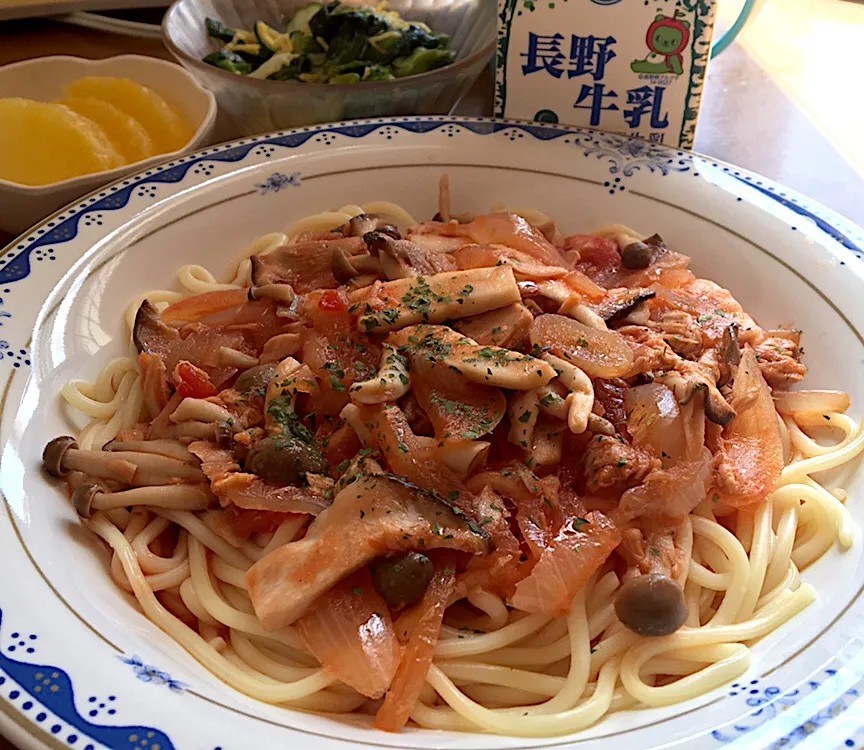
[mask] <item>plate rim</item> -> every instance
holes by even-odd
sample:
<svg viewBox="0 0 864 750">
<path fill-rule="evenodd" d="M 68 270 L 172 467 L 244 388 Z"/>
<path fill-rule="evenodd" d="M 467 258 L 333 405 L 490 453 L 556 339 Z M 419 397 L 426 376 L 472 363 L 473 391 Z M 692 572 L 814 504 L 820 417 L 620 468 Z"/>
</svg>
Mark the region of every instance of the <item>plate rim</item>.
<svg viewBox="0 0 864 750">
<path fill-rule="evenodd" d="M 0 261 L 20 248 L 19 257 L 39 246 L 51 229 L 57 229 L 66 223 L 82 216 L 102 194 L 108 196 L 125 187 L 134 188 L 174 167 L 187 165 L 180 178 L 171 184 L 180 185 L 194 163 L 217 157 L 234 148 L 250 146 L 237 160 L 221 160 L 241 162 L 258 144 L 298 134 L 308 135 L 300 145 L 319 133 L 334 132 L 342 134 L 347 127 L 371 128 L 359 138 L 375 132 L 381 126 L 402 126 L 413 123 L 428 123 L 434 125 L 429 130 L 448 125 L 478 125 L 489 130 L 485 134 L 497 133 L 512 128 L 528 133 L 540 140 L 553 140 L 568 134 L 602 135 L 605 139 L 615 136 L 591 129 L 557 125 L 545 125 L 481 117 L 457 117 L 444 115 L 377 118 L 365 120 L 353 120 L 272 132 L 222 143 L 139 171 L 95 190 L 61 209 L 9 242 L 0 252 Z M 815 221 L 820 228 L 859 258 L 862 254 L 864 230 L 842 214 L 756 173 L 696 152 L 662 146 L 638 139 L 619 136 L 620 143 L 635 143 L 660 152 L 691 160 L 696 166 L 700 163 L 731 170 L 745 183 L 782 205 Z M 25 733 L 30 726 L 16 725 L 15 718 L 26 718 L 7 716 L 7 710 L 17 711 L 3 696 L 0 701 L 0 729 L 14 734 Z M 40 748 L 51 746 L 31 735 L 32 743 L 23 746 Z M 71 258 L 63 276 L 80 261 L 80 257 Z M 120 226 L 133 224 L 140 213 L 135 213 Z M 29 273 L 5 283 L 11 283 L 25 279 Z M 556 134 L 543 139 L 542 134 L 551 132 Z M 756 206 L 761 212 L 771 214 L 767 209 Z M 123 210 L 127 203 L 110 210 Z M 31 727 L 39 732 L 38 724 Z M 67 241 L 74 241 L 75 233 Z"/>
</svg>

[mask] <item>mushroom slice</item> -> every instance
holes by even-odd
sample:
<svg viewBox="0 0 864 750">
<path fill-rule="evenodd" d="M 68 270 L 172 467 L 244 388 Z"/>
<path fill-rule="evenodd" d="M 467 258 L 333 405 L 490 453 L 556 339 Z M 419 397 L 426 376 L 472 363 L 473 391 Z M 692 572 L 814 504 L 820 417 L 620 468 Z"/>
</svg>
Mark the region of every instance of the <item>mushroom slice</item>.
<svg viewBox="0 0 864 750">
<path fill-rule="evenodd" d="M 385 553 L 391 554 L 421 549 L 450 548 L 474 554 L 486 554 L 489 549 L 488 540 L 477 525 L 437 495 L 390 474 L 361 477 L 338 493 L 331 506 L 323 511 L 310 525 L 304 538 L 278 548 L 252 566 L 246 574 L 246 581 L 256 614 L 266 629 L 273 630 L 290 624 L 303 615 L 315 599 L 347 575 Z"/>
<path fill-rule="evenodd" d="M 406 359 L 391 345 L 385 343 L 378 372 L 368 380 L 353 384 L 350 388 L 350 396 L 353 402 L 365 404 L 374 404 L 395 401 L 405 395 L 410 388 L 411 382 Z"/>
<path fill-rule="evenodd" d="M 164 356 L 181 340 L 178 331 L 162 322 L 159 312 L 151 302 L 145 299 L 141 304 L 135 316 L 132 339 L 137 351 Z"/>
<path fill-rule="evenodd" d="M 499 347 L 481 346 L 471 339 L 458 333 L 447 327 L 421 325 L 404 329 L 392 338 L 400 345 L 400 350 L 410 354 L 418 354 L 447 367 L 471 381 L 478 384 L 518 390 L 528 390 L 544 386 L 555 377 L 555 370 L 549 365 L 535 357 Z"/>
<path fill-rule="evenodd" d="M 608 324 L 617 322 L 627 317 L 643 304 L 656 296 L 656 292 L 649 289 L 638 288 L 634 289 L 624 288 L 616 288 L 608 290 L 606 297 L 602 302 L 591 306 L 592 310 Z"/>
<path fill-rule="evenodd" d="M 518 302 L 522 299 L 511 267 L 486 268 L 436 274 L 432 276 L 400 279 L 379 284 L 351 294 L 352 306 L 349 310 L 358 314 L 358 327 L 360 331 L 382 333 L 423 322 L 436 323 L 473 316 Z"/>
<path fill-rule="evenodd" d="M 578 367 L 573 364 L 548 353 L 543 355 L 543 359 L 553 367 L 558 374 L 558 378 L 569 391 L 565 401 L 567 412 L 568 429 L 575 434 L 581 434 L 587 429 L 594 402 L 594 389 L 590 378 Z"/>
<path fill-rule="evenodd" d="M 339 284 L 332 271 L 333 255 L 337 249 L 343 250 L 350 256 L 363 253 L 366 249 L 361 237 L 350 237 L 336 240 L 318 240 L 298 243 L 281 247 L 265 254 L 252 256 L 251 261 L 251 276 L 252 286 L 257 289 L 269 285 L 290 285 L 297 294 L 303 294 L 320 288 L 336 288 Z"/>
<path fill-rule="evenodd" d="M 529 333 L 533 320 L 533 316 L 528 308 L 519 302 L 486 313 L 457 321 L 453 326 L 457 331 L 474 340 L 481 345 L 490 345 L 507 348 L 514 348 L 521 344 Z"/>
<path fill-rule="evenodd" d="M 427 254 L 417 246 L 408 240 L 396 239 L 375 230 L 364 235 L 364 240 L 372 253 L 376 253 L 380 259 L 381 267 L 388 279 L 392 280 L 420 276 L 427 276 L 442 272 L 455 270 L 456 266 L 445 254 Z"/>
</svg>

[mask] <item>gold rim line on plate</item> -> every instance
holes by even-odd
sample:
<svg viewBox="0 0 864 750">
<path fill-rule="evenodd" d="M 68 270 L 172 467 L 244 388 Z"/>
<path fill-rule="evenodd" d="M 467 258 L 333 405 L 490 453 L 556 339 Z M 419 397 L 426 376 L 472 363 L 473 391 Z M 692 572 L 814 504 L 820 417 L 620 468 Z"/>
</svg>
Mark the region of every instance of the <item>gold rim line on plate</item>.
<svg viewBox="0 0 864 750">
<path fill-rule="evenodd" d="M 630 190 L 631 194 L 663 205 L 708 223 L 728 233 L 766 255 L 791 272 L 822 299 L 840 318 L 864 347 L 864 337 L 833 301 L 789 263 L 742 234 L 712 219 L 670 202 L 635 190 Z M 25 543 L 4 493 L 0 492 L 8 516 L 16 536 L 27 557 L 47 586 L 72 614 L 94 634 L 118 653 L 126 653 L 97 629 L 72 607 L 46 576 Z M 426 168 L 482 168 L 549 176 L 601 186 L 602 182 L 560 173 L 534 169 L 495 165 L 435 164 L 419 163 L 415 164 L 385 165 L 366 168 L 365 171 Z M 279 728 L 332 740 L 331 735 L 289 725 L 259 716 L 226 704 L 187 688 L 186 693 L 232 712 Z M 836 617 L 809 640 L 807 644 L 773 668 L 760 675 L 766 677 L 796 658 L 837 623 L 859 599 L 864 591 L 864 583 Z M 720 700 L 722 696 L 709 702 L 681 712 L 672 717 L 662 719 L 630 729 L 598 737 L 621 736 L 648 728 L 673 719 L 677 719 L 707 707 Z M 184 215 L 140 237 L 133 243 L 91 269 L 85 278 L 85 282 L 101 269 L 104 264 L 160 231 L 189 217 Z M 16 372 L 13 368 L 0 399 L 0 433 L 2 429 L 7 399 Z M 305 183 L 319 178 L 356 173 L 357 168 L 324 172 L 304 178 Z M 362 741 L 339 738 L 341 742 L 393 749 L 395 746 L 366 740 Z M 198 209 L 202 211 L 250 195 L 256 191 L 250 191 Z M 561 747 L 574 743 L 572 739 L 543 747 Z M 39 729 L 36 724 L 16 722 L 21 726 Z M 510 750 L 531 750 L 531 746 L 518 746 Z M 46 316 L 46 320 L 58 309 L 56 303 Z M 0 700 L 0 708 L 8 714 L 5 701 Z M 474 750 L 497 750 L 491 747 Z M 15 712 L 24 721 L 22 713 Z M 26 346 L 32 343 L 32 335 Z M 8 708 L 14 710 L 10 703 Z"/>
</svg>

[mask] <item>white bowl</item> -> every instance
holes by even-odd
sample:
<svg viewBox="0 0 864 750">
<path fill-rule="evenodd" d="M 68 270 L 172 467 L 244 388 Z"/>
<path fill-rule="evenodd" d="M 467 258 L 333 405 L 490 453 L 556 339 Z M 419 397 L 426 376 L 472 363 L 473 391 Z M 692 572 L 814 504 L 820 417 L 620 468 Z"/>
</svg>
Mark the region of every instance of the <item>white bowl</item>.
<svg viewBox="0 0 864 750">
<path fill-rule="evenodd" d="M 42 101 L 53 101 L 62 97 L 66 88 L 72 81 L 85 76 L 102 76 L 125 77 L 152 88 L 177 108 L 197 129 L 185 148 L 111 170 L 88 174 L 43 186 L 27 186 L 0 179 L 0 228 L 11 233 L 18 233 L 73 200 L 117 179 L 193 150 L 206 144 L 215 123 L 217 107 L 213 94 L 203 88 L 179 65 L 155 58 L 136 55 L 125 55 L 101 60 L 92 60 L 69 56 L 47 56 L 0 67 L 0 98 L 21 97 Z"/>
<path fill-rule="evenodd" d="M 123 306 L 145 290 L 175 288 L 177 268 L 197 262 L 219 275 L 244 247 L 263 233 L 282 231 L 307 213 L 375 200 L 396 200 L 419 219 L 437 212 L 438 177 L 448 171 L 456 211 L 487 212 L 492 203 L 536 208 L 554 217 L 567 235 L 622 221 L 645 233 L 658 232 L 670 246 L 692 255 L 694 271 L 727 287 L 762 326 L 801 325 L 809 387 L 848 390 L 858 420 L 864 407 L 864 304 L 864 232 L 821 206 L 751 173 L 689 153 L 616 135 L 556 126 L 441 117 L 414 117 L 324 125 L 226 143 L 130 177 L 64 209 L 13 244 L 0 260 L 0 589 L 0 727 L 24 748 L 141 747 L 132 737 L 147 739 L 147 748 L 349 750 L 360 747 L 468 750 L 532 748 L 714 750 L 738 738 L 733 747 L 859 747 L 864 731 L 864 596 L 864 539 L 864 475 L 846 476 L 849 509 L 858 527 L 851 550 L 832 549 L 801 575 L 816 591 L 817 601 L 753 646 L 751 667 L 737 682 L 677 705 L 613 713 L 577 735 L 539 740 L 415 729 L 397 735 L 374 731 L 363 718 L 316 715 L 258 702 L 222 683 L 147 619 L 110 579 L 108 550 L 81 527 L 62 488 L 49 484 L 39 468 L 41 449 L 50 438 L 79 430 L 82 423 L 61 404 L 60 388 L 71 379 L 92 379 L 109 360 L 129 353 Z"/>
</svg>

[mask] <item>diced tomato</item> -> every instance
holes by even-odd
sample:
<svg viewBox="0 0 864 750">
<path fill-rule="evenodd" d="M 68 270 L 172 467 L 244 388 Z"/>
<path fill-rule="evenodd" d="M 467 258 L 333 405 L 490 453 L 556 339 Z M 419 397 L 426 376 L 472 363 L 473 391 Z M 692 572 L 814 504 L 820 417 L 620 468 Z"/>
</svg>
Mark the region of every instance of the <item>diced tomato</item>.
<svg viewBox="0 0 864 750">
<path fill-rule="evenodd" d="M 444 613 L 455 584 L 453 575 L 438 570 L 417 607 L 420 613 L 414 624 L 391 685 L 383 704 L 376 715 L 375 726 L 386 731 L 397 732 L 405 726 L 418 699 L 429 669 L 439 637 Z"/>
<path fill-rule="evenodd" d="M 214 396 L 218 393 L 207 372 L 185 360 L 179 362 L 172 373 L 177 391 L 182 397 L 203 398 Z"/>
<path fill-rule="evenodd" d="M 319 304 L 320 309 L 330 312 L 346 312 L 348 306 L 344 298 L 337 290 L 327 290 L 322 293 Z"/>
<path fill-rule="evenodd" d="M 575 250 L 579 252 L 581 260 L 602 268 L 616 268 L 620 266 L 620 256 L 615 241 L 609 238 L 599 237 L 592 235 L 573 235 L 565 239 L 565 251 Z"/>
</svg>

